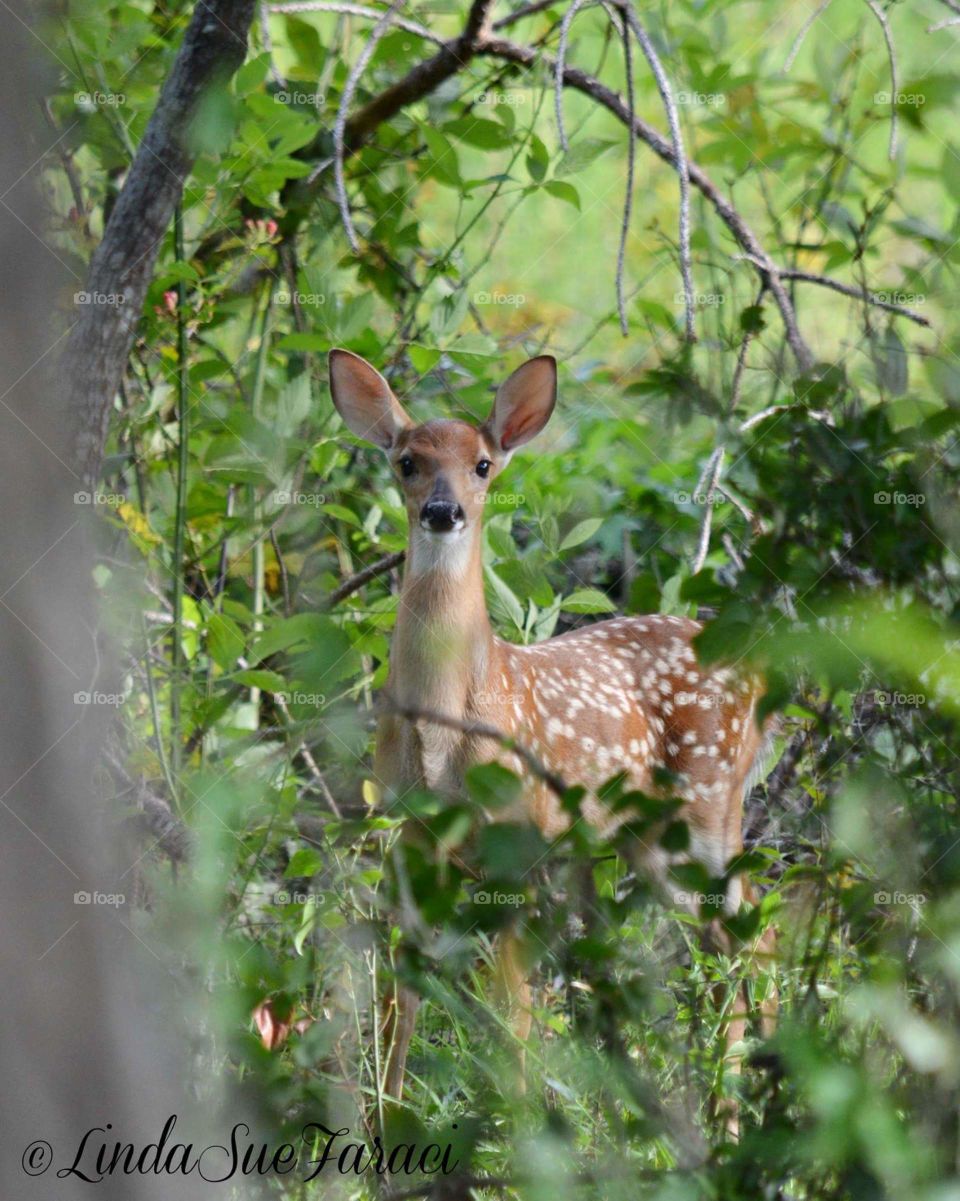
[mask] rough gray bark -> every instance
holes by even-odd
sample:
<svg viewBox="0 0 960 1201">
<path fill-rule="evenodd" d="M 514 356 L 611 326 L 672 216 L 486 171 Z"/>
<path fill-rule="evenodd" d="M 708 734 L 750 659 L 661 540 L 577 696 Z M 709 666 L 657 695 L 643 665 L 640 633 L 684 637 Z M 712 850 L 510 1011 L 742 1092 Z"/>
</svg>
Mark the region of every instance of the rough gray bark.
<svg viewBox="0 0 960 1201">
<path fill-rule="evenodd" d="M 92 489 L 98 478 L 114 398 L 121 382 L 159 247 L 167 230 L 194 157 L 189 142 L 190 124 L 204 95 L 227 82 L 246 56 L 247 35 L 254 11 L 254 0 L 198 0 L 191 22 L 90 267 L 85 289 L 90 294 L 123 294 L 123 304 L 82 304 L 66 348 L 64 376 L 75 437 L 75 456 L 85 484 Z"/>
<path fill-rule="evenodd" d="M 69 1168 L 85 1132 L 112 1123 L 111 1138 L 141 1147 L 157 1139 L 169 1114 L 179 1114 L 178 1140 L 205 1145 L 224 1129 L 204 1130 L 191 1112 L 184 1038 L 165 1037 L 160 1025 L 174 1021 L 187 985 L 170 977 L 183 959 L 134 913 L 132 865 L 142 849 L 124 851 L 116 834 L 123 822 L 111 802 L 111 789 L 94 787 L 96 751 L 117 710 L 110 704 L 83 703 L 83 693 L 114 691 L 108 658 L 98 653 L 90 551 L 82 534 L 92 506 L 73 502 L 80 484 L 70 466 L 68 390 L 45 370 L 58 334 L 51 316 L 64 282 L 44 244 L 36 182 L 41 155 L 53 139 L 40 123 L 38 45 L 27 30 L 37 7 L 0 5 L 0 109 L 5 115 L 5 135 L 0 141 L 0 256 L 8 284 L 0 292 L 0 679 L 0 1040 L 4 1076 L 0 1099 L 0 1197 L 52 1201 L 188 1201 L 227 1192 L 191 1177 L 116 1174 L 95 1184 L 56 1171 Z M 93 891 L 125 897 L 123 904 L 81 903 Z M 201 1005 L 194 1004 L 188 1029 L 197 1029 Z"/>
</svg>

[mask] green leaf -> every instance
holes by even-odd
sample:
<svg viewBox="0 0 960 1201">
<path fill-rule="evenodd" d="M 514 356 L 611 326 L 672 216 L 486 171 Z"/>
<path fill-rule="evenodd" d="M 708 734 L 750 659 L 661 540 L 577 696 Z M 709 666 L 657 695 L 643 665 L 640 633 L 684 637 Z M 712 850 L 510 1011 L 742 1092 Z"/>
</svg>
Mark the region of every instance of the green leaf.
<svg viewBox="0 0 960 1201">
<path fill-rule="evenodd" d="M 587 138 L 571 146 L 558 165 L 556 171 L 556 176 L 563 176 L 575 174 L 584 169 L 617 144 L 613 140 L 601 138 Z"/>
<path fill-rule="evenodd" d="M 513 592 L 493 568 L 486 567 L 484 572 L 485 578 L 492 590 L 496 600 L 504 611 L 506 616 L 512 621 L 518 631 L 522 631 L 524 627 L 524 612 L 521 603 Z"/>
<path fill-rule="evenodd" d="M 292 855 L 284 873 L 284 878 L 311 877 L 320 873 L 327 867 L 326 861 L 319 851 L 313 848 L 300 848 Z"/>
<path fill-rule="evenodd" d="M 580 212 L 581 206 L 579 192 L 572 184 L 558 180 L 552 180 L 543 185 L 544 189 L 551 195 L 572 205 Z"/>
<path fill-rule="evenodd" d="M 238 625 L 230 618 L 222 614 L 214 613 L 207 620 L 207 649 L 216 664 L 224 670 L 231 670 L 236 664 L 237 659 L 244 653 L 245 639 Z"/>
<path fill-rule="evenodd" d="M 603 523 L 603 518 L 590 518 L 577 523 L 567 534 L 560 543 L 559 550 L 563 551 L 584 543 L 594 535 Z"/>
<path fill-rule="evenodd" d="M 283 692 L 287 685 L 283 676 L 278 673 L 264 669 L 246 669 L 232 674 L 232 679 L 238 683 L 253 688 L 257 688 L 269 693 Z"/>
<path fill-rule="evenodd" d="M 616 611 L 616 607 L 610 599 L 603 593 L 596 589 L 588 588 L 575 591 L 560 601 L 560 607 L 563 611 L 581 614 L 590 614 Z"/>
<path fill-rule="evenodd" d="M 906 349 L 892 325 L 887 328 L 882 341 L 872 347 L 872 356 L 878 385 L 880 389 L 892 397 L 900 396 L 906 391 L 908 380 L 908 365 Z"/>
<path fill-rule="evenodd" d="M 462 182 L 457 153 L 452 143 L 441 133 L 428 125 L 422 125 L 421 130 L 429 152 L 424 163 L 424 171 L 439 182 L 452 187 L 461 188 Z"/>
<path fill-rule="evenodd" d="M 269 69 L 270 57 L 268 53 L 263 53 L 245 63 L 237 72 L 234 78 L 234 90 L 238 96 L 244 96 L 261 86 L 266 78 Z"/>
</svg>

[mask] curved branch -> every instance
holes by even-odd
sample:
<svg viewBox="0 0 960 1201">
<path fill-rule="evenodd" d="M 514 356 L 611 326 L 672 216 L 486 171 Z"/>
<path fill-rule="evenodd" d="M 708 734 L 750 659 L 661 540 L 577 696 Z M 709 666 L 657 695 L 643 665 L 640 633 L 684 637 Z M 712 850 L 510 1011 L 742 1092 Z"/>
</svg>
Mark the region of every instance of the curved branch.
<svg viewBox="0 0 960 1201">
<path fill-rule="evenodd" d="M 305 12 L 326 12 L 343 15 L 351 15 L 376 21 L 380 20 L 384 15 L 384 10 L 376 9 L 364 5 L 334 0 L 299 0 L 299 2 L 275 3 L 268 6 L 268 12 L 282 14 L 295 14 Z M 447 45 L 447 39 L 435 33 L 422 24 L 395 14 L 393 20 L 393 26 L 411 33 L 436 45 L 443 46 Z"/>
<path fill-rule="evenodd" d="M 895 158 L 897 149 L 898 117 L 897 110 L 897 99 L 899 88 L 896 51 L 886 13 L 880 7 L 875 0 L 864 0 L 880 25 L 886 46 L 890 68 L 891 82 L 891 123 L 888 156 L 891 161 Z"/>
<path fill-rule="evenodd" d="M 624 287 L 626 248 L 632 214 L 635 173 L 636 147 L 636 137 L 628 136 L 627 180 L 618 251 L 616 277 L 616 293 L 621 333 L 624 338 L 628 335 L 628 327 Z M 632 53 L 629 30 L 626 19 L 622 17 L 622 37 L 627 103 L 632 125 L 635 119 L 635 100 Z"/>
<path fill-rule="evenodd" d="M 914 309 L 892 301 L 884 300 L 881 292 L 871 292 L 833 279 L 829 277 L 797 269 L 777 267 L 777 272 L 781 279 L 792 280 L 814 284 L 882 309 L 901 315 L 917 324 L 927 328 L 932 328 L 932 322 Z M 736 256 L 757 266 L 763 265 L 751 255 Z"/>
<path fill-rule="evenodd" d="M 673 149 L 673 156 L 678 175 L 680 191 L 679 220 L 679 244 L 680 264 L 684 290 L 685 332 L 688 341 L 695 341 L 694 314 L 694 296 L 691 265 L 689 199 L 689 172 L 683 142 L 678 113 L 669 80 L 648 34 L 627 0 L 619 6 L 634 33 L 654 76 L 668 121 Z M 636 116 L 631 114 L 630 125 L 636 126 Z"/>
<path fill-rule="evenodd" d="M 375 128 L 405 107 L 432 92 L 442 83 L 465 67 L 478 51 L 480 44 L 484 39 L 493 0 L 474 0 L 462 34 L 457 38 L 445 43 L 436 55 L 412 68 L 405 77 L 374 98 L 350 118 L 345 128 L 345 142 L 348 149 L 355 149 Z"/>
<path fill-rule="evenodd" d="M 574 19 L 586 0 L 573 0 L 563 17 L 554 69 L 555 91 L 555 114 L 561 150 L 566 153 L 570 150 L 563 117 L 562 103 L 563 80 L 569 34 Z"/>
<path fill-rule="evenodd" d="M 405 0 L 393 0 L 390 7 L 373 29 L 361 53 L 349 74 L 341 95 L 333 130 L 335 179 L 337 199 L 344 228 L 351 246 L 355 253 L 360 249 L 349 206 L 344 175 L 344 142 L 347 114 L 357 86 L 372 57 L 378 43 L 390 27 L 395 12 Z"/>
<path fill-rule="evenodd" d="M 782 274 L 769 257 L 756 235 L 733 206 L 700 167 L 688 160 L 685 168 L 690 182 L 705 196 L 760 274 L 780 312 L 788 343 L 801 370 L 806 371 L 813 366 L 814 356 L 801 335 L 791 299 L 782 282 Z M 577 68 L 564 67 L 563 77 L 565 85 L 588 95 L 612 113 L 629 128 L 632 124 L 635 135 L 668 164 L 677 170 L 677 162 L 672 144 L 638 116 L 631 117 L 629 110 L 619 95 L 591 75 Z M 553 59 L 531 47 L 523 46 L 505 39 L 488 38 L 476 49 L 479 55 L 510 61 L 528 69 L 541 60 L 549 71 L 553 69 Z"/>
</svg>

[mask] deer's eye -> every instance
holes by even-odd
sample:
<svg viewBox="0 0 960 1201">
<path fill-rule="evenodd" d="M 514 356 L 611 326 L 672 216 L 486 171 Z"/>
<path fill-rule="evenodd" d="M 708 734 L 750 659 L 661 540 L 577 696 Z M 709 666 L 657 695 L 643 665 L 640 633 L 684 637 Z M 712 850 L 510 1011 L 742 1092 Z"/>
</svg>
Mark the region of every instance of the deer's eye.
<svg viewBox="0 0 960 1201">
<path fill-rule="evenodd" d="M 414 462 L 411 456 L 405 455 L 398 460 L 398 466 L 402 476 L 409 479 L 414 473 L 415 467 Z"/>
<path fill-rule="evenodd" d="M 483 459 L 478 462 L 475 469 L 477 474 L 482 478 L 487 478 L 490 469 L 492 465 L 490 461 L 486 459 Z"/>
</svg>

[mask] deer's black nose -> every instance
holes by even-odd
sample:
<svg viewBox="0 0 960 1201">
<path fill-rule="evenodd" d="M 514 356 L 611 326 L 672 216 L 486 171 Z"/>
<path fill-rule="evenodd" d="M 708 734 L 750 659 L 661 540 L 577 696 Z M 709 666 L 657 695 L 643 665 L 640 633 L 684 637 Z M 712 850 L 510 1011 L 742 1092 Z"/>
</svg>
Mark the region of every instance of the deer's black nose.
<svg viewBox="0 0 960 1201">
<path fill-rule="evenodd" d="M 422 507 L 420 517 L 421 525 L 434 532 L 448 532 L 463 524 L 465 517 L 463 509 L 457 501 L 441 499 L 430 499 Z"/>
</svg>

